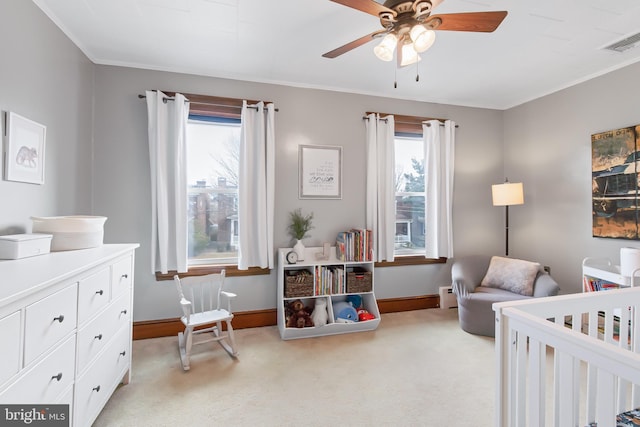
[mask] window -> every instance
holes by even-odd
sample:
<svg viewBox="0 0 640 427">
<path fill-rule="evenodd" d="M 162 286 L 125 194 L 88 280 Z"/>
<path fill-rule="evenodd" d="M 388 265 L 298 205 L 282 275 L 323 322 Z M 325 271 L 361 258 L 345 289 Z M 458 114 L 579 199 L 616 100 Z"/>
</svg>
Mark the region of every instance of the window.
<svg viewBox="0 0 640 427">
<path fill-rule="evenodd" d="M 236 264 L 238 252 L 238 182 L 240 135 L 240 120 L 190 115 L 187 130 L 187 175 L 189 204 L 188 209 L 188 266 L 220 264 Z"/>
<path fill-rule="evenodd" d="M 426 194 L 424 185 L 424 148 L 422 123 L 431 120 L 445 120 L 426 117 L 409 116 L 378 112 L 381 117 L 394 115 L 395 135 L 394 143 L 395 153 L 395 195 L 396 221 L 395 234 L 394 261 L 384 261 L 376 262 L 376 267 L 389 267 L 441 263 L 447 262 L 445 257 L 433 259 L 425 257 L 425 235 L 426 227 L 425 206 Z M 366 112 L 367 116 L 373 112 Z"/>
<path fill-rule="evenodd" d="M 249 267 L 248 271 L 237 269 L 238 241 L 238 169 L 239 151 L 234 144 L 239 148 L 241 119 L 242 99 L 227 98 L 195 94 L 183 93 L 190 101 L 189 120 L 187 132 L 187 142 L 188 192 L 189 196 L 188 213 L 188 272 L 179 274 L 183 276 L 198 275 L 218 272 L 224 267 L 227 276 L 241 276 L 270 274 L 269 268 Z M 170 271 L 166 274 L 156 273 L 156 280 L 172 280 L 176 271 Z M 171 97 L 176 93 L 169 91 L 162 91 Z M 247 100 L 248 104 L 255 104 L 261 101 Z"/>
<path fill-rule="evenodd" d="M 394 253 L 399 256 L 423 254 L 425 247 L 425 218 L 424 145 L 421 135 L 408 134 L 404 135 L 397 133 L 395 139 L 395 204 L 396 219 L 395 236 L 395 248 Z"/>
</svg>

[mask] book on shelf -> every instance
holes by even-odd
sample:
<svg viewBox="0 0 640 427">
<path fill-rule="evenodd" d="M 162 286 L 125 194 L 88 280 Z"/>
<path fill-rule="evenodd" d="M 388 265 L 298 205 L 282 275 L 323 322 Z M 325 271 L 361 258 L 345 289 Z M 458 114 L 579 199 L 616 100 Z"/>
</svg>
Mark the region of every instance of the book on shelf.
<svg viewBox="0 0 640 427">
<path fill-rule="evenodd" d="M 595 278 L 588 276 L 584 276 L 584 291 L 587 292 L 601 291 L 615 289 L 621 288 L 619 284 L 614 283 L 601 279 Z"/>
<path fill-rule="evenodd" d="M 316 276 L 315 285 L 315 295 L 321 295 L 342 294 L 346 292 L 346 288 L 344 270 L 341 266 L 317 266 L 315 272 Z"/>
<path fill-rule="evenodd" d="M 372 231 L 367 229 L 355 229 L 355 228 L 348 231 L 338 232 L 336 239 L 336 256 L 341 261 L 373 261 L 373 246 Z"/>
</svg>

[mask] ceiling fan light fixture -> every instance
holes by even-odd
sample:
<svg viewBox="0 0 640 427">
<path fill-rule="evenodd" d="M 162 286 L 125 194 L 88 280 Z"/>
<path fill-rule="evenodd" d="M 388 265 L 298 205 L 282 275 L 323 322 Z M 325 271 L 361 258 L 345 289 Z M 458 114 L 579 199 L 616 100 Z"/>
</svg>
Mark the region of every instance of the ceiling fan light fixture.
<svg viewBox="0 0 640 427">
<path fill-rule="evenodd" d="M 380 43 L 374 49 L 374 53 L 379 59 L 387 62 L 393 60 L 394 55 L 393 55 L 397 42 L 397 37 L 392 33 L 386 35 Z"/>
<path fill-rule="evenodd" d="M 419 24 L 412 27 L 410 31 L 410 37 L 413 42 L 413 46 L 416 52 L 420 53 L 424 52 L 430 48 L 433 44 L 435 40 L 435 33 L 433 30 L 429 30 L 422 25 Z"/>
<path fill-rule="evenodd" d="M 407 43 L 402 46 L 400 66 L 402 67 L 413 64 L 414 64 L 422 59 L 419 56 L 412 43 Z"/>
</svg>

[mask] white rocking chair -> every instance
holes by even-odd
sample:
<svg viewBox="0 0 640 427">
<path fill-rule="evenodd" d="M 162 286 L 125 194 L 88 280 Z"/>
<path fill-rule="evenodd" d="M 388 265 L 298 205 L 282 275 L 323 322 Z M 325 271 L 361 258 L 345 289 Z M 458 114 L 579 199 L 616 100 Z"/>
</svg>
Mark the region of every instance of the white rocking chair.
<svg viewBox="0 0 640 427">
<path fill-rule="evenodd" d="M 219 273 L 200 276 L 191 276 L 180 279 L 178 275 L 174 275 L 174 281 L 177 287 L 180 298 L 180 302 L 184 315 L 180 318 L 186 329 L 178 334 L 178 342 L 183 369 L 186 371 L 190 369 L 190 358 L 192 344 L 201 344 L 216 341 L 235 359 L 238 355 L 235 343 L 234 334 L 231 322 L 234 316 L 231 310 L 231 299 L 237 295 L 223 290 L 225 275 L 225 269 Z M 194 342 L 194 335 L 211 332 L 212 338 Z M 221 300 L 223 296 L 226 300 L 226 309 L 221 307 Z M 228 330 L 223 334 L 222 325 L 223 320 L 226 324 Z M 214 326 L 194 330 L 194 328 L 212 324 Z"/>
</svg>

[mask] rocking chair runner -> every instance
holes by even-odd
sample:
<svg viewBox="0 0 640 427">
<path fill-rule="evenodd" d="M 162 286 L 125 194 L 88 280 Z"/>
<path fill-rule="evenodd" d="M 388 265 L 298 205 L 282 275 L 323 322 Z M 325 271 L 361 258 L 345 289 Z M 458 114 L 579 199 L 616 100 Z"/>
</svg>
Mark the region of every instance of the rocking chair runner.
<svg viewBox="0 0 640 427">
<path fill-rule="evenodd" d="M 186 329 L 178 334 L 178 342 L 182 366 L 185 371 L 190 369 L 190 358 L 192 344 L 201 344 L 216 341 L 235 359 L 238 354 L 235 343 L 234 334 L 231 322 L 234 317 L 231 310 L 231 299 L 237 295 L 223 290 L 225 275 L 225 269 L 219 273 L 206 275 L 181 278 L 177 275 L 174 276 L 174 281 L 178 290 L 181 305 L 184 315 L 180 318 Z M 211 333 L 212 337 L 210 339 L 194 341 L 194 336 L 204 333 Z M 226 308 L 221 308 L 221 301 L 224 296 L 226 300 Z M 222 321 L 226 322 L 227 330 L 225 334 L 222 329 Z M 195 330 L 194 328 L 213 324 L 213 326 Z"/>
</svg>

